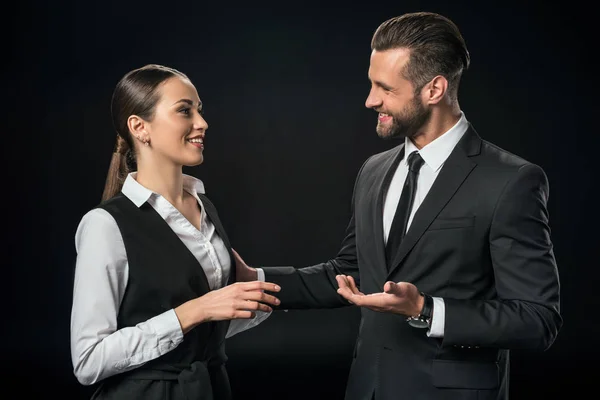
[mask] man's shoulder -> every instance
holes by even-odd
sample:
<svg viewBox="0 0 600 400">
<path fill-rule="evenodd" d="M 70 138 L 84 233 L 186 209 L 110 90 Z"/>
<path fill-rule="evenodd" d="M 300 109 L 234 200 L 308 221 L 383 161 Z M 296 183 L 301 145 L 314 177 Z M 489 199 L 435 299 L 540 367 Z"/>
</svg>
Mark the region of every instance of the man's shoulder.
<svg viewBox="0 0 600 400">
<path fill-rule="evenodd" d="M 514 180 L 530 180 L 533 182 L 547 182 L 546 171 L 539 165 L 524 157 L 511 152 L 493 143 L 482 140 L 482 146 L 480 155 L 476 157 L 478 168 L 486 174 L 486 179 L 493 179 L 493 181 L 501 181 L 506 182 Z"/>
<path fill-rule="evenodd" d="M 478 159 L 478 163 L 485 164 L 499 168 L 518 169 L 524 166 L 533 164 L 531 161 L 506 149 L 501 147 L 498 145 L 482 139 L 482 150 L 480 156 Z"/>
<path fill-rule="evenodd" d="M 398 154 L 404 148 L 404 143 L 391 148 L 374 154 L 367 158 L 364 163 L 364 167 L 373 166 L 377 166 L 383 163 L 385 163 L 395 158 Z"/>
</svg>

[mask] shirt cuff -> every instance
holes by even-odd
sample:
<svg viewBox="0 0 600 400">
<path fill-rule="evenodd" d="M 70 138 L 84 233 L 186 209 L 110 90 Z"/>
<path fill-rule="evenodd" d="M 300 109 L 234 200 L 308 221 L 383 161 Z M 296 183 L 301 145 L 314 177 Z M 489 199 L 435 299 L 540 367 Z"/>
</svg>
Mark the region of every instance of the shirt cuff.
<svg viewBox="0 0 600 400">
<path fill-rule="evenodd" d="M 257 280 L 260 281 L 265 281 L 265 274 L 262 268 L 256 268 L 257 274 Z"/>
<path fill-rule="evenodd" d="M 254 319 L 235 319 L 231 320 L 228 330 L 226 334 L 226 338 L 229 338 L 239 333 L 252 328 L 258 325 L 268 318 L 271 314 L 271 312 L 267 312 L 256 310 Z"/>
<path fill-rule="evenodd" d="M 445 304 L 443 298 L 433 297 L 433 311 L 430 328 L 427 333 L 427 336 L 437 338 L 441 338 L 444 336 L 445 320 Z"/>
<path fill-rule="evenodd" d="M 160 345 L 166 345 L 167 348 L 172 349 L 181 343 L 183 339 L 183 332 L 178 318 L 174 309 L 171 309 L 147 321 L 147 322 L 156 335 Z"/>
</svg>

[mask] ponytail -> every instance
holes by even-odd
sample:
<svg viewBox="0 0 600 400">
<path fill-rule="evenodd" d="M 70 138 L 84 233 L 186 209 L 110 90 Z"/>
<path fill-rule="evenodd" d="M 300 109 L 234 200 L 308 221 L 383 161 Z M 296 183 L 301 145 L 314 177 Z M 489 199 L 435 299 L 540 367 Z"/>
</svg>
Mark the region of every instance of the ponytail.
<svg viewBox="0 0 600 400">
<path fill-rule="evenodd" d="M 132 150 L 126 140 L 121 137 L 121 135 L 117 134 L 116 142 L 108 172 L 102 197 L 102 201 L 105 201 L 113 197 L 120 192 L 124 182 L 129 172 L 131 171 L 128 164 L 128 160 L 133 158 Z"/>
</svg>

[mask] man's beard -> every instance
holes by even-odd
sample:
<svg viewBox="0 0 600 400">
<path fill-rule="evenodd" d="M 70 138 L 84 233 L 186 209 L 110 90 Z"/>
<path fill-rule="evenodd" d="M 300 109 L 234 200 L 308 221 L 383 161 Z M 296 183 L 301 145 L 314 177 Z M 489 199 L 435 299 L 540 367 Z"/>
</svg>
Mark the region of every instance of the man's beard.
<svg viewBox="0 0 600 400">
<path fill-rule="evenodd" d="M 412 102 L 404 108 L 401 113 L 388 113 L 392 118 L 391 124 L 384 126 L 378 123 L 376 130 L 379 137 L 386 140 L 410 138 L 416 137 L 421 129 L 428 121 L 431 115 L 431 110 L 424 107 L 416 95 Z"/>
</svg>

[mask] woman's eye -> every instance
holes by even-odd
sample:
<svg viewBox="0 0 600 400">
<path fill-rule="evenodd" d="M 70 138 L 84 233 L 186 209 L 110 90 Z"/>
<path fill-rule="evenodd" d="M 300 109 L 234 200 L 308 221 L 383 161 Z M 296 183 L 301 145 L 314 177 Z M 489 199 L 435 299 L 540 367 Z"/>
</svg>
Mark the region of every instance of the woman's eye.
<svg viewBox="0 0 600 400">
<path fill-rule="evenodd" d="M 190 111 L 190 109 L 189 108 L 186 108 L 182 109 L 179 111 L 186 115 L 189 115 Z"/>
</svg>

